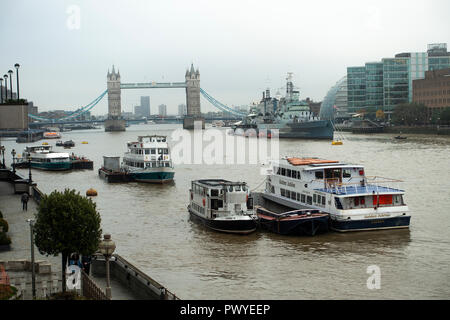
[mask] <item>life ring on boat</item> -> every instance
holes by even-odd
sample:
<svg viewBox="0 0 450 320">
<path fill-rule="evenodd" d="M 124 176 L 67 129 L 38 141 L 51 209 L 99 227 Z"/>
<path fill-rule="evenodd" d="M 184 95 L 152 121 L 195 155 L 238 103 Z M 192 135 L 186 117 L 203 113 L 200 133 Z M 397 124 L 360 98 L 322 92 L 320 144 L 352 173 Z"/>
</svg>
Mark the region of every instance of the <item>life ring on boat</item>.
<svg viewBox="0 0 450 320">
<path fill-rule="evenodd" d="M 203 206 L 205 206 L 206 202 L 205 198 L 202 199 Z"/>
</svg>

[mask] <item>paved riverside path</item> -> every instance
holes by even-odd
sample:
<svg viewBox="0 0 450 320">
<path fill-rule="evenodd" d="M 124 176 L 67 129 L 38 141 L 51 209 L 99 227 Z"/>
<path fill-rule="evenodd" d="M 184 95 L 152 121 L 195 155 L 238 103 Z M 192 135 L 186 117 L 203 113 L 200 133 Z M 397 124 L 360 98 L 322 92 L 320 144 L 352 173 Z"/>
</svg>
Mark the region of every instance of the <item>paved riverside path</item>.
<svg viewBox="0 0 450 320">
<path fill-rule="evenodd" d="M 15 194 L 13 184 L 5 181 L 0 181 L 0 208 L 4 219 L 8 222 L 9 228 L 8 234 L 11 239 L 11 250 L 0 252 L 0 262 L 15 261 L 24 260 L 31 261 L 31 250 L 30 227 L 27 219 L 35 218 L 35 214 L 37 211 L 37 203 L 30 197 L 27 211 L 22 211 L 21 194 Z M 34 250 L 35 258 L 35 262 L 44 261 L 51 264 L 51 274 L 36 274 L 36 289 L 38 297 L 43 297 L 47 293 L 61 290 L 61 257 L 48 256 L 40 254 L 36 246 Z M 7 271 L 11 284 L 15 286 L 24 293 L 24 299 L 31 299 L 31 272 L 27 271 Z"/>
<path fill-rule="evenodd" d="M 21 194 L 15 194 L 13 184 L 5 181 L 0 181 L 0 206 L 4 219 L 8 222 L 9 226 L 8 234 L 12 241 L 11 246 L 11 250 L 0 252 L 0 262 L 23 260 L 31 261 L 30 238 L 30 228 L 29 224 L 26 220 L 34 217 L 37 212 L 37 204 L 34 199 L 30 197 L 28 204 L 28 211 L 22 211 Z M 51 263 L 51 274 L 36 274 L 36 285 L 37 297 L 41 298 L 50 293 L 61 291 L 61 255 L 55 256 L 48 256 L 40 254 L 36 246 L 34 250 L 35 258 L 35 262 L 44 261 Z M 23 271 L 7 271 L 11 283 L 24 293 L 24 299 L 31 299 L 31 272 Z M 131 300 L 138 299 L 133 292 L 122 285 L 114 279 L 111 278 L 112 300 Z M 101 277 L 92 277 L 99 287 L 104 290 L 106 283 L 106 279 Z"/>
<path fill-rule="evenodd" d="M 4 219 L 8 222 L 9 226 L 8 234 L 12 241 L 11 246 L 11 250 L 0 252 L 0 261 L 8 261 L 24 259 L 31 261 L 31 251 L 30 247 L 31 243 L 30 234 L 30 226 L 26 219 L 35 219 L 34 215 L 37 211 L 37 204 L 31 196 L 28 202 L 28 211 L 22 211 L 21 194 L 14 194 L 14 189 L 13 184 L 4 181 L 0 181 L 0 210 L 2 211 Z M 35 247 L 35 261 L 47 261 L 51 263 L 52 272 L 61 272 L 61 257 L 48 256 L 40 254 L 36 246 Z"/>
</svg>

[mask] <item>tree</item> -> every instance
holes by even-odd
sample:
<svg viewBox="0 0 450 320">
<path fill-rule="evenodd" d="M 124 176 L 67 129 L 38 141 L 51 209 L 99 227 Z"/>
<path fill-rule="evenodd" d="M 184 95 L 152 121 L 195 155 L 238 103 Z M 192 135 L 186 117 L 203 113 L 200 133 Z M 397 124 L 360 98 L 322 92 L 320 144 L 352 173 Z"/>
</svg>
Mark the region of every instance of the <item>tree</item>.
<svg viewBox="0 0 450 320">
<path fill-rule="evenodd" d="M 101 238 L 102 231 L 100 227 L 101 219 L 100 215 L 96 210 L 96 205 L 90 198 L 82 196 L 74 190 L 65 189 L 63 193 L 54 190 L 50 195 L 44 195 L 39 205 L 38 211 L 34 227 L 35 233 L 35 243 L 41 254 L 52 255 L 56 256 L 62 254 L 62 289 L 65 293 L 65 268 L 68 256 L 75 252 L 84 255 L 91 255 L 97 251 Z"/>
<path fill-rule="evenodd" d="M 427 113 L 427 108 L 424 104 L 410 103 L 406 103 L 402 104 L 396 105 L 394 110 L 393 117 L 393 122 L 396 124 L 411 126 L 410 125 L 424 124 L 428 122 Z"/>
<path fill-rule="evenodd" d="M 442 123 L 446 124 L 450 124 L 450 107 L 446 107 L 441 113 L 440 115 L 440 119 Z"/>
</svg>

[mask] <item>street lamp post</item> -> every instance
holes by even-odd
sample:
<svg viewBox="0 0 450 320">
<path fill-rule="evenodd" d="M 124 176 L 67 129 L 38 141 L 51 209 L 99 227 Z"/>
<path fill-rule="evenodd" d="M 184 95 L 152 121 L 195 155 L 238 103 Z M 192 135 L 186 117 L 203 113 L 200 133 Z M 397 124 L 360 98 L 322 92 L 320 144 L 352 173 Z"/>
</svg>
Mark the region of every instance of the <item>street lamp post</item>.
<svg viewBox="0 0 450 320">
<path fill-rule="evenodd" d="M 3 84 L 2 86 L 3 82 L 3 78 L 0 77 L 0 104 L 3 103 Z"/>
<path fill-rule="evenodd" d="M 5 81 L 5 103 L 8 99 L 7 92 L 7 80 L 8 76 L 7 74 L 3 74 L 5 75 L 3 76 Z"/>
<path fill-rule="evenodd" d="M 30 188 L 32 184 L 32 180 L 31 165 L 31 159 L 32 158 L 28 157 L 28 161 L 29 173 L 29 184 Z"/>
<path fill-rule="evenodd" d="M 13 172 L 15 175 L 16 170 L 15 172 L 15 158 L 16 152 L 14 148 L 11 152 L 11 154 L 13 158 Z"/>
<path fill-rule="evenodd" d="M 5 148 L 4 146 L 0 146 L 0 151 L 2 155 L 3 160 L 2 167 L 4 169 L 6 168 L 5 163 L 5 158 L 4 156 Z"/>
<path fill-rule="evenodd" d="M 17 82 L 17 100 L 18 102 L 20 98 L 19 95 L 19 68 L 20 66 L 17 62 L 15 65 L 16 70 Z"/>
<path fill-rule="evenodd" d="M 29 222 L 30 226 L 30 230 L 31 248 L 31 254 L 32 274 L 32 293 L 33 299 L 36 299 L 36 295 L 35 276 L 35 268 L 34 249 L 34 220 L 32 219 L 28 219 L 25 221 Z"/>
<path fill-rule="evenodd" d="M 111 239 L 111 235 L 109 234 L 104 234 L 104 239 L 100 242 L 99 246 L 100 252 L 104 255 L 106 262 L 106 279 L 107 283 L 106 290 L 106 295 L 108 299 L 112 299 L 111 298 L 110 275 L 109 260 L 114 251 L 116 247 L 115 243 Z"/>
<path fill-rule="evenodd" d="M 12 101 L 12 76 L 13 72 L 14 71 L 10 70 L 7 72 L 9 73 L 10 83 L 10 98 Z"/>
</svg>

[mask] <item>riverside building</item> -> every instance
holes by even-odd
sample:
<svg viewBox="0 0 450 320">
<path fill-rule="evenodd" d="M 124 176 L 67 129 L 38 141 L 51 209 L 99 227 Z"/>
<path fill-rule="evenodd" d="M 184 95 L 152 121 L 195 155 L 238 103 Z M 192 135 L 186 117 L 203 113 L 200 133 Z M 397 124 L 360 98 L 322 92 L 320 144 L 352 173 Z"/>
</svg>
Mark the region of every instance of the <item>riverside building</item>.
<svg viewBox="0 0 450 320">
<path fill-rule="evenodd" d="M 428 116 L 430 117 L 434 110 L 441 111 L 446 107 L 450 107 L 450 68 L 445 69 L 426 71 L 424 79 L 418 79 L 413 81 L 413 101 L 419 103 L 423 104 L 428 107 Z"/>
<path fill-rule="evenodd" d="M 410 52 L 397 54 L 392 58 L 384 58 L 379 62 L 369 62 L 362 66 L 347 67 L 347 75 L 348 87 L 347 92 L 349 113 L 358 113 L 358 110 L 365 110 L 371 112 L 382 110 L 389 115 L 397 104 L 413 102 L 413 81 L 424 78 L 427 71 L 432 70 L 438 70 L 446 68 L 450 68 L 450 52 L 447 52 L 447 43 L 440 43 L 436 44 L 429 44 L 427 48 L 427 52 Z"/>
</svg>

